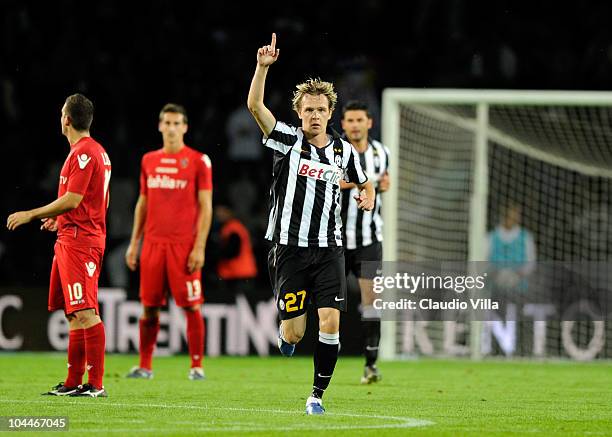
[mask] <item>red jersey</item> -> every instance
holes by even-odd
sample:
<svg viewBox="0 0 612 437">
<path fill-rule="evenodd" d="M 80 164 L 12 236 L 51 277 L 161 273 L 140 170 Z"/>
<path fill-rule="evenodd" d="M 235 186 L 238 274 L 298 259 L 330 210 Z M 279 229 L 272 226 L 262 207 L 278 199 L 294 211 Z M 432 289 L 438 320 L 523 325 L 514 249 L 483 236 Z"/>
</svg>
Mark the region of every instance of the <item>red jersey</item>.
<svg viewBox="0 0 612 437">
<path fill-rule="evenodd" d="M 84 137 L 72 146 L 61 170 L 58 192 L 58 198 L 68 192 L 84 195 L 78 207 L 57 217 L 58 228 L 57 239 L 60 243 L 69 246 L 105 248 L 106 234 L 106 212 L 108 204 L 108 192 L 111 173 L 111 162 L 104 148 L 91 137 Z"/>
<path fill-rule="evenodd" d="M 208 156 L 188 147 L 184 146 L 179 152 L 174 154 L 166 153 L 161 149 L 147 153 L 142 157 L 140 183 L 140 193 L 146 196 L 147 200 L 144 237 L 148 242 L 169 243 L 193 243 L 197 231 L 196 226 L 199 211 L 198 194 L 199 190 L 212 190 L 212 169 L 210 160 Z"/>
</svg>

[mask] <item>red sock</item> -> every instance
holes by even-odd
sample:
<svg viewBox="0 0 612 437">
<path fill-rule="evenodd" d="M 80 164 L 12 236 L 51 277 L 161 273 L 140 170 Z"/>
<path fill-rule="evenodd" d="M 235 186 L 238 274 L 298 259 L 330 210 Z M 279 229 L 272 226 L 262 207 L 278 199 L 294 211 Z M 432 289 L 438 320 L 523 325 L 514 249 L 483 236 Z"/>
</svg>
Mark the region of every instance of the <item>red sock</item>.
<svg viewBox="0 0 612 437">
<path fill-rule="evenodd" d="M 148 370 L 152 370 L 152 358 L 159 330 L 160 329 L 159 318 L 151 318 L 149 319 L 140 319 L 139 324 L 140 344 L 139 348 L 140 358 L 140 367 Z"/>
<path fill-rule="evenodd" d="M 202 367 L 202 361 L 204 350 L 204 344 L 205 328 L 203 319 L 200 311 L 190 311 L 186 310 L 185 312 L 187 321 L 187 338 L 189 353 L 191 357 L 191 367 Z"/>
<path fill-rule="evenodd" d="M 105 350 L 105 334 L 103 322 L 101 322 L 93 326 L 84 330 L 85 346 L 87 357 L 88 383 L 98 389 L 103 387 L 104 362 Z"/>
<path fill-rule="evenodd" d="M 86 354 L 84 329 L 69 330 L 68 359 L 68 375 L 64 383 L 65 387 L 75 387 L 82 384 L 82 379 L 85 372 L 86 358 Z"/>
</svg>

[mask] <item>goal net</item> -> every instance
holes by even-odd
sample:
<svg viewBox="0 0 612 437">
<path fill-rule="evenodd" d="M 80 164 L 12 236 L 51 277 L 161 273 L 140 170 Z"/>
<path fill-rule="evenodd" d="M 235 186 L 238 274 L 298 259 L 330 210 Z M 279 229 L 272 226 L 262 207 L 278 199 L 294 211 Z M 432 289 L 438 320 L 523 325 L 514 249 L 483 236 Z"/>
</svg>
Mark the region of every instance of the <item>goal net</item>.
<svg viewBox="0 0 612 437">
<path fill-rule="evenodd" d="M 390 149 L 392 187 L 382 203 L 385 225 L 384 261 L 416 262 L 427 261 L 487 261 L 494 257 L 495 239 L 503 237 L 503 224 L 510 220 L 519 221 L 519 235 L 526 248 L 521 253 L 525 276 L 536 275 L 547 263 L 566 266 L 593 266 L 601 272 L 612 251 L 612 93 L 585 92 L 386 89 L 383 95 L 383 141 Z M 383 322 L 382 358 L 395 358 L 425 355 L 465 356 L 554 357 L 586 360 L 612 357 L 612 331 L 608 313 L 602 318 L 517 320 L 456 322 L 450 321 L 402 320 Z M 612 296 L 612 281 L 602 280 L 601 273 L 591 286 L 601 296 Z M 527 293 L 537 293 L 537 287 Z"/>
</svg>

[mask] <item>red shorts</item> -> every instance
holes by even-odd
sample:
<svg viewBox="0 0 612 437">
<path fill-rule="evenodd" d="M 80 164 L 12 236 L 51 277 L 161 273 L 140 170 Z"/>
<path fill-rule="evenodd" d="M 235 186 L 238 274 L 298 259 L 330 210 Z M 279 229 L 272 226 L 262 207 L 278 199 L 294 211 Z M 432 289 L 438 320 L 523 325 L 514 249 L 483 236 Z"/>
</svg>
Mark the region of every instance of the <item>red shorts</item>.
<svg viewBox="0 0 612 437">
<path fill-rule="evenodd" d="M 201 281 L 201 269 L 189 274 L 187 267 L 188 258 L 192 248 L 191 244 L 178 244 L 148 242 L 144 240 L 140 258 L 140 298 L 143 306 L 159 307 L 165 305 L 168 288 L 169 289 L 178 307 L 189 307 L 204 302 Z"/>
<path fill-rule="evenodd" d="M 49 311 L 61 309 L 68 315 L 84 309 L 94 309 L 99 315 L 98 298 L 98 282 L 104 250 L 100 248 L 76 247 L 56 243 L 54 247 L 55 254 L 52 265 L 50 280 L 48 307 Z"/>
</svg>

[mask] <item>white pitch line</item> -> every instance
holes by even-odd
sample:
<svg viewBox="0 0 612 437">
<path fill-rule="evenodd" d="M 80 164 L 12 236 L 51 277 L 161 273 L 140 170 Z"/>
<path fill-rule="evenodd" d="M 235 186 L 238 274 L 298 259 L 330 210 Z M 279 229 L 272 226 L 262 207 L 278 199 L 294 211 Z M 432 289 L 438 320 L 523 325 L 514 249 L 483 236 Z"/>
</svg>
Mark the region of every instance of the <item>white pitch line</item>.
<svg viewBox="0 0 612 437">
<path fill-rule="evenodd" d="M 419 427 L 433 425 L 433 421 L 405 417 L 374 415 L 354 413 L 326 413 L 325 416 L 338 416 L 394 421 L 398 423 L 365 425 L 356 424 L 350 425 L 310 424 L 293 424 L 291 428 L 281 427 L 261 427 L 251 424 L 247 427 L 242 426 L 216 427 L 205 427 L 189 428 L 200 432 L 265 431 L 318 430 L 328 429 L 339 430 L 363 429 L 404 428 Z M 65 400 L 57 405 L 69 404 L 83 406 L 91 406 L 97 409 L 104 407 L 124 408 L 128 407 L 161 408 L 166 409 L 170 408 L 200 410 L 235 411 L 257 413 L 274 413 L 302 415 L 305 413 L 295 410 L 266 409 L 254 408 L 224 407 L 168 404 L 124 403 L 112 403 L 105 400 L 98 401 L 89 405 L 79 401 L 67 402 Z M 127 429 L 95 429 L 87 428 L 88 432 L 96 431 L 113 432 L 158 432 L 163 429 L 173 429 L 175 428 Z M 0 400 L 0 403 L 45 404 L 50 406 L 49 401 L 35 400 Z"/>
</svg>

